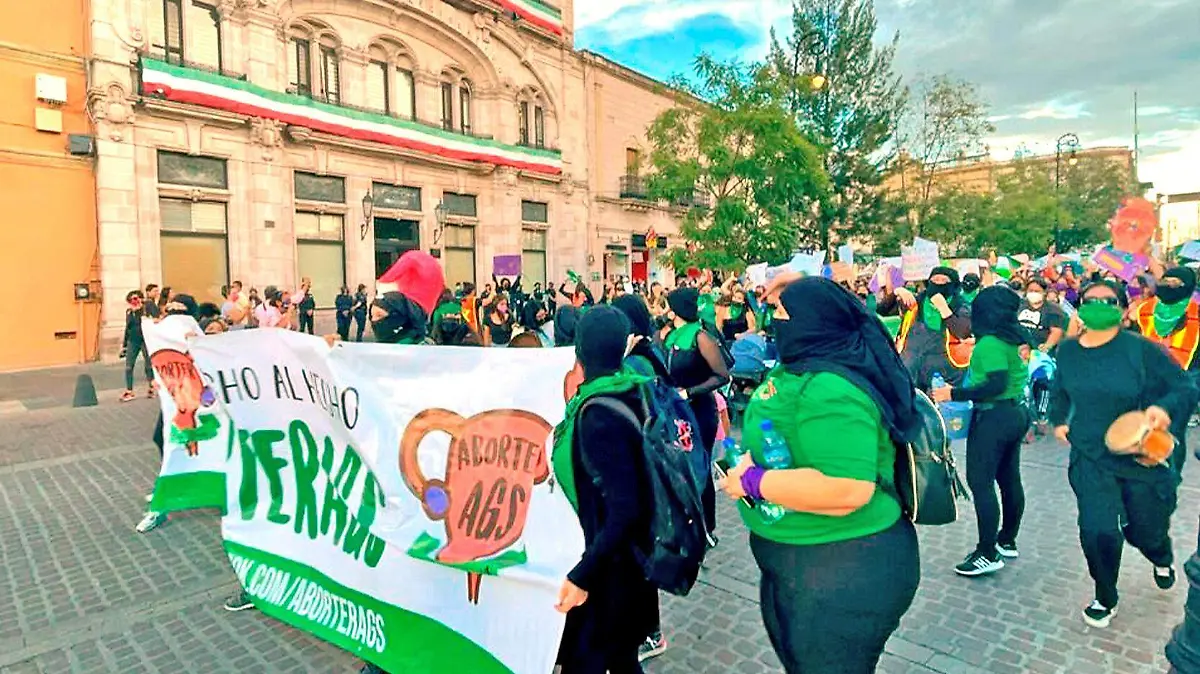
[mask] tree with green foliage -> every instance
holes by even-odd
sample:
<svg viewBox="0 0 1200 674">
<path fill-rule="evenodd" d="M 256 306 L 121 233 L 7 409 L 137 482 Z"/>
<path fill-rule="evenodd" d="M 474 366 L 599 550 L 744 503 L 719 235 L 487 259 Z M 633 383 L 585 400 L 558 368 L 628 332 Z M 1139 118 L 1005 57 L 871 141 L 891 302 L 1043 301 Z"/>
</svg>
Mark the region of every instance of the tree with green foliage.
<svg viewBox="0 0 1200 674">
<path fill-rule="evenodd" d="M 1064 161 L 1060 168 L 1060 183 L 1058 192 L 1064 212 L 1059 235 L 1059 248 L 1064 250 L 1097 244 L 1109 239 L 1108 222 L 1124 199 L 1136 193 L 1136 187 L 1127 164 L 1105 157 L 1081 155 L 1074 167 Z"/>
<path fill-rule="evenodd" d="M 990 215 L 972 234 L 975 250 L 996 250 L 1006 254 L 1026 253 L 1032 255 L 1040 255 L 1045 253 L 1052 238 L 1054 224 L 1063 214 L 1063 210 L 1055 194 L 1053 181 L 1047 180 L 1044 162 L 1016 161 L 1012 169 L 999 177 L 995 194 L 985 196 L 991 200 Z"/>
<path fill-rule="evenodd" d="M 789 259 L 801 244 L 800 233 L 829 186 L 822 167 L 820 150 L 806 139 L 791 116 L 774 95 L 770 74 L 764 67 L 719 62 L 702 55 L 695 62 L 695 83 L 686 85 L 697 101 L 667 110 L 654 121 L 647 134 L 650 144 L 648 187 L 651 198 L 675 204 L 705 204 L 686 211 L 680 233 L 689 246 L 672 252 L 672 265 L 678 270 L 692 266 L 717 270 L 739 270 L 760 261 L 776 263 Z"/>
<path fill-rule="evenodd" d="M 782 40 L 773 33 L 767 64 L 773 72 L 777 94 L 807 136 L 826 150 L 823 165 L 830 178 L 831 198 L 822 200 L 816 215 L 801 232 L 803 239 L 828 252 L 833 244 L 860 234 L 873 235 L 893 227 L 897 211 L 881 188 L 884 170 L 894 155 L 893 135 L 906 102 L 906 92 L 893 66 L 898 35 L 889 45 L 878 47 L 873 42 L 877 26 L 872 0 L 793 0 L 792 33 Z"/>
</svg>

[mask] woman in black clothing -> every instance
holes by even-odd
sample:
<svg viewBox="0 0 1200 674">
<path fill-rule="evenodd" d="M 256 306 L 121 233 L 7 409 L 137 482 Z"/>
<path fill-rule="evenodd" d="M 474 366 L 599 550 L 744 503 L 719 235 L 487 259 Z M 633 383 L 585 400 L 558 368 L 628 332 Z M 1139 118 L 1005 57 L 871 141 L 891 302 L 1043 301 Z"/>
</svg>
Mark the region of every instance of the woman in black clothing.
<svg viewBox="0 0 1200 674">
<path fill-rule="evenodd" d="M 134 391 L 133 374 L 139 354 L 142 358 L 148 388 L 148 396 L 152 398 L 154 394 L 153 373 L 148 353 L 146 349 L 142 327 L 142 319 L 147 316 L 143 295 L 139 289 L 127 293 L 127 307 L 125 331 L 123 341 L 123 353 L 125 361 L 125 374 L 126 390 L 121 398 L 122 402 L 133 400 L 137 397 Z"/>
<path fill-rule="evenodd" d="M 718 328 L 726 341 L 732 343 L 744 334 L 756 332 L 756 323 L 755 316 L 748 303 L 745 292 L 739 288 L 735 288 L 732 292 L 728 306 L 717 306 L 717 318 Z"/>
<path fill-rule="evenodd" d="M 973 496 L 978 528 L 978 544 L 954 570 L 960 575 L 974 577 L 993 573 L 1005 567 L 1001 557 L 1014 558 L 1018 556 L 1016 538 L 1024 511 L 1025 499 L 1020 472 L 1020 448 L 1030 420 L 1023 400 L 1028 369 L 1020 355 L 1020 348 L 1028 343 L 1030 336 L 1019 321 L 1021 298 L 1004 285 L 983 289 L 974 300 L 972 318 L 976 341 L 964 386 L 957 388 L 943 387 L 932 391 L 935 401 L 971 401 L 975 403 L 967 444 L 967 480 Z M 1001 524 L 1001 507 L 995 496 L 998 485 L 1003 506 L 1003 528 Z"/>
<path fill-rule="evenodd" d="M 360 284 L 354 297 L 354 302 L 352 308 L 352 312 L 356 325 L 356 342 L 362 342 L 365 328 L 367 315 L 370 303 L 366 293 L 366 285 Z"/>
<path fill-rule="evenodd" d="M 568 405 L 564 421 L 556 430 L 552 461 L 557 481 L 576 510 L 585 538 L 585 549 L 579 562 L 568 574 L 559 593 L 558 609 L 568 615 L 559 654 L 563 674 L 641 674 L 638 650 L 653 622 L 657 593 L 644 576 L 632 552 L 649 530 L 650 508 L 649 487 L 641 460 L 642 440 L 641 431 L 610 405 L 625 406 L 639 416 L 638 385 L 646 380 L 622 370 L 630 329 L 629 322 L 617 309 L 602 307 L 590 311 L 580 320 L 575 352 L 585 380 Z"/>
<path fill-rule="evenodd" d="M 486 316 L 484 320 L 483 341 L 484 346 L 491 347 L 507 347 L 512 338 L 514 322 L 509 310 L 509 302 L 506 296 L 499 294 L 486 312 Z"/>
<path fill-rule="evenodd" d="M 350 294 L 348 286 L 342 285 L 339 295 L 335 297 L 335 307 L 337 327 L 337 332 L 343 342 L 349 341 L 350 327 L 352 319 L 352 310 L 354 303 L 354 298 Z"/>
<path fill-rule="evenodd" d="M 670 384 L 671 380 L 666 364 L 666 358 L 661 346 L 654 339 L 654 322 L 646 302 L 638 295 L 626 294 L 613 300 L 612 306 L 622 312 L 630 322 L 634 341 L 633 345 L 628 351 L 627 358 L 642 357 L 648 362 L 655 376 Z"/>
<path fill-rule="evenodd" d="M 665 340 L 668 370 L 672 382 L 689 402 L 698 424 L 703 447 L 711 461 L 719 420 L 714 392 L 729 383 L 730 375 L 716 338 L 704 330 L 700 322 L 698 305 L 699 293 L 695 288 L 679 288 L 668 294 L 669 315 L 674 327 Z M 715 545 L 715 488 L 710 480 L 702 494 L 707 526 L 711 540 L 709 545 Z"/>
<path fill-rule="evenodd" d="M 1169 532 L 1170 518 L 1175 509 L 1178 478 L 1168 465 L 1145 467 L 1136 462 L 1134 456 L 1113 454 L 1106 449 L 1105 433 L 1117 418 L 1130 411 L 1145 409 L 1147 421 L 1156 428 L 1167 429 L 1171 420 L 1166 410 L 1178 409 L 1179 401 L 1193 392 L 1184 373 L 1161 348 L 1120 326 L 1128 300 L 1115 282 L 1095 282 L 1083 291 L 1078 315 L 1086 330 L 1078 339 L 1059 345 L 1058 371 L 1048 416 L 1060 441 L 1070 443 L 1069 481 L 1077 499 L 1080 543 L 1095 587 L 1094 601 L 1083 610 L 1083 621 L 1096 628 L 1108 627 L 1119 601 L 1117 586 L 1122 550 L 1126 540 L 1153 564 L 1153 580 L 1163 590 L 1174 586 L 1173 551 Z"/>
<path fill-rule="evenodd" d="M 554 339 L 556 347 L 574 346 L 579 315 L 579 310 L 569 304 L 557 308 L 554 319 Z"/>
</svg>

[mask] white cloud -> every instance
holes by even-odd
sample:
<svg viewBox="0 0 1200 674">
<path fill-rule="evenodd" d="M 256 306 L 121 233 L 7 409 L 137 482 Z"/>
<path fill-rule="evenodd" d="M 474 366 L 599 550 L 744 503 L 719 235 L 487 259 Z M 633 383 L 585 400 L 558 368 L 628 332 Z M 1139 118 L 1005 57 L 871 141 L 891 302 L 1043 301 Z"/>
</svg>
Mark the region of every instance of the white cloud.
<svg viewBox="0 0 1200 674">
<path fill-rule="evenodd" d="M 1151 138 L 1149 147 L 1160 146 L 1170 147 L 1174 149 L 1154 154 L 1147 154 L 1144 149 L 1139 171 L 1141 179 L 1155 183 L 1155 191 L 1163 193 L 1179 193 L 1200 191 L 1200 127 L 1189 131 L 1173 131 L 1166 134 L 1157 134 Z M 1154 141 L 1167 141 L 1160 144 Z"/>
<path fill-rule="evenodd" d="M 576 29 L 590 28 L 604 32 L 609 46 L 618 46 L 623 43 L 653 35 L 662 35 L 662 39 L 670 39 L 669 33 L 681 24 L 701 16 L 712 15 L 724 16 L 736 24 L 760 29 L 764 38 L 772 26 L 791 16 L 791 0 L 582 0 L 576 7 Z M 747 58 L 758 56 L 748 54 Z"/>
<path fill-rule="evenodd" d="M 1040 106 L 1028 109 L 1019 115 L 1020 119 L 1027 120 L 1045 119 L 1064 120 L 1070 120 L 1092 116 L 1086 109 L 1086 104 L 1080 102 L 1072 103 L 1064 103 L 1057 101 L 1049 101 Z"/>
</svg>

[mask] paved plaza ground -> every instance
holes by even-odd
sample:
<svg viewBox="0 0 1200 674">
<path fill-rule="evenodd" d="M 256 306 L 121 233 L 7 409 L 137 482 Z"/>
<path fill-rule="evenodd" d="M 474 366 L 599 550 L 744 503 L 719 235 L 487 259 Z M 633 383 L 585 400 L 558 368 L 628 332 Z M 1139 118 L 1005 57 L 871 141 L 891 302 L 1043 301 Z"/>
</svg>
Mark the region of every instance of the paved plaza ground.
<svg viewBox="0 0 1200 674">
<path fill-rule="evenodd" d="M 148 435 L 155 415 L 152 401 L 123 404 L 105 401 L 98 407 L 73 410 L 62 406 L 0 413 L 0 595 L 9 599 L 0 605 L 0 674 L 189 673 L 323 673 L 356 671 L 356 663 L 344 652 L 254 612 L 225 613 L 220 602 L 236 585 L 221 547 L 214 513 L 182 514 L 156 532 L 141 537 L 133 531 L 159 462 Z M 1029 502 L 1020 544 L 1022 556 L 993 578 L 970 580 L 954 576 L 952 568 L 973 544 L 974 524 L 970 508 L 955 526 L 921 529 L 923 577 L 917 599 L 888 648 L 879 670 L 888 674 L 1081 673 L 1164 673 L 1163 644 L 1180 617 L 1186 582 L 1165 593 L 1154 588 L 1149 565 L 1133 549 L 1126 552 L 1120 613 L 1109 630 L 1088 629 L 1078 615 L 1092 592 L 1076 537 L 1075 506 L 1065 476 L 1066 450 L 1043 442 L 1026 448 L 1023 465 Z M 731 508 L 722 507 L 719 548 L 708 559 L 701 583 L 690 597 L 665 599 L 663 623 L 672 642 L 669 652 L 647 666 L 651 674 L 761 673 L 781 671 L 763 632 L 757 604 L 757 572 Z M 1191 464 L 1174 524 L 1179 568 L 1194 549 L 1200 505 L 1200 469 Z M 0 374 L 0 399 L 18 399 L 11 393 L 20 380 Z M 36 377 L 24 374 L 23 397 L 56 398 L 38 394 Z M 57 386 L 75 374 L 44 377 L 43 384 Z"/>
</svg>

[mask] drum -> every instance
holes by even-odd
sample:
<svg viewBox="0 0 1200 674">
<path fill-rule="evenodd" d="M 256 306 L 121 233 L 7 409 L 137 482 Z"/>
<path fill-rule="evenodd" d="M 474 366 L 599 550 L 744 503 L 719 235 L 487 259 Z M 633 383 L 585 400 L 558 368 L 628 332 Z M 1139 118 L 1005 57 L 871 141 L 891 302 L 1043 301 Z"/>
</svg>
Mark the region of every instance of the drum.
<svg viewBox="0 0 1200 674">
<path fill-rule="evenodd" d="M 1106 433 L 1105 442 L 1110 452 L 1120 455 L 1134 455 L 1138 463 L 1144 466 L 1151 467 L 1166 463 L 1174 451 L 1177 441 L 1172 434 L 1164 430 L 1152 429 L 1146 419 L 1145 411 L 1134 410 L 1125 414 L 1115 420 Z"/>
</svg>

